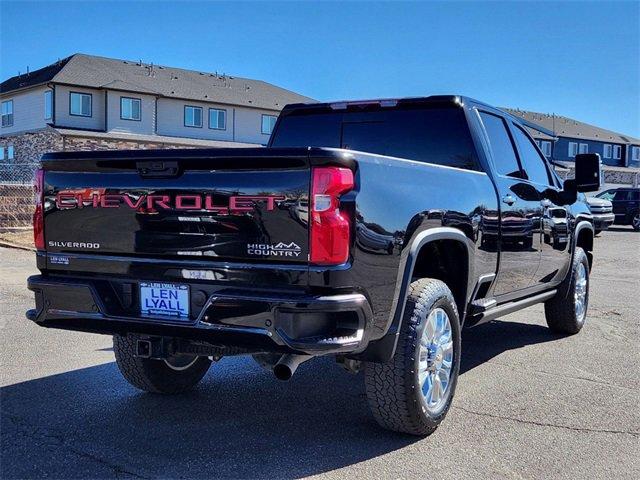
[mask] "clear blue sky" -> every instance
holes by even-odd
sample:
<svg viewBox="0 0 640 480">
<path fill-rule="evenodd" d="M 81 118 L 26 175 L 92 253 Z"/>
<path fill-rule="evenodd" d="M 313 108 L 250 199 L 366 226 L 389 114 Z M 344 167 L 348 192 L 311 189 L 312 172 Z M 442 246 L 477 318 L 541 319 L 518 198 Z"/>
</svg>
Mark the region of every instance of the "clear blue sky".
<svg viewBox="0 0 640 480">
<path fill-rule="evenodd" d="M 496 105 L 546 112 L 555 112 L 640 138 L 640 1 L 544 3 L 540 2 L 470 3 L 340 3 L 94 2 L 14 2 L 0 1 L 0 75 L 4 79 L 26 69 L 27 65 L 33 70 L 76 52 L 120 58 L 262 79 L 320 100 L 463 93 Z"/>
</svg>

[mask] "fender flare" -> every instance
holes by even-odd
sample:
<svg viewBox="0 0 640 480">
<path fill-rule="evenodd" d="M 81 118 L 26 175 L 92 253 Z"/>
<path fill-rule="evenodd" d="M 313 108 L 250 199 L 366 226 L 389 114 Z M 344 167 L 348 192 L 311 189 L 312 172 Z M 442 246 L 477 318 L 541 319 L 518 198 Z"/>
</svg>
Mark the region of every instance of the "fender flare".
<svg viewBox="0 0 640 480">
<path fill-rule="evenodd" d="M 571 262 L 568 264 L 572 266 L 579 235 L 582 230 L 586 229 L 590 231 L 593 240 L 595 236 L 595 230 L 593 226 L 592 222 L 582 219 L 577 222 L 574 232 L 572 243 Z M 589 262 L 591 268 L 592 262 L 592 258 Z M 571 268 L 566 271 L 568 275 L 571 269 Z M 585 252 L 589 256 L 589 252 Z"/>
<path fill-rule="evenodd" d="M 409 289 L 416 261 L 422 248 L 434 241 L 451 240 L 461 243 L 465 246 L 467 254 L 467 284 L 465 298 L 465 309 L 474 285 L 470 285 L 474 276 L 474 244 L 461 230 L 450 227 L 435 227 L 423 231 L 416 235 L 400 263 L 394 296 L 390 314 L 388 328 L 383 337 L 370 343 L 364 353 L 365 359 L 382 362 L 389 361 L 394 355 L 397 345 Z M 459 312 L 462 321 L 465 312 Z"/>
<path fill-rule="evenodd" d="M 593 235 L 595 232 L 595 230 L 592 223 L 590 221 L 586 220 L 579 220 L 577 224 L 576 225 L 574 232 L 573 245 L 573 251 L 575 251 L 575 248 L 577 244 L 577 240 L 580 232 L 581 230 L 586 229 L 590 230 Z"/>
</svg>

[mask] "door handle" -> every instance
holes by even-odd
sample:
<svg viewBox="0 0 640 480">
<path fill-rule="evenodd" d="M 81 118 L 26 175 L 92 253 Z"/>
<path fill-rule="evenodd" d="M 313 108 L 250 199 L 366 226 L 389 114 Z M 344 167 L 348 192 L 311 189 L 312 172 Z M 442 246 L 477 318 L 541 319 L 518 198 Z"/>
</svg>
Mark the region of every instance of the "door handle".
<svg viewBox="0 0 640 480">
<path fill-rule="evenodd" d="M 512 196 L 509 193 L 502 198 L 503 203 L 504 203 L 510 206 L 514 204 L 516 201 L 516 199 Z"/>
</svg>

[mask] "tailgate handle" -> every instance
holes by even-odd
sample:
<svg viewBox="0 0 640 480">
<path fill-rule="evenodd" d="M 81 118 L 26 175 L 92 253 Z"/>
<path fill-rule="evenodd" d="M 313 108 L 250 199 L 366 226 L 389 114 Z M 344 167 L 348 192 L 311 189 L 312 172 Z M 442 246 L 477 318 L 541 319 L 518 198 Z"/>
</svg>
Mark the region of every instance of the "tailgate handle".
<svg viewBox="0 0 640 480">
<path fill-rule="evenodd" d="M 174 177 L 179 174 L 178 161 L 165 161 L 155 160 L 151 161 L 137 162 L 136 165 L 139 175 L 143 177 L 154 178 Z"/>
</svg>

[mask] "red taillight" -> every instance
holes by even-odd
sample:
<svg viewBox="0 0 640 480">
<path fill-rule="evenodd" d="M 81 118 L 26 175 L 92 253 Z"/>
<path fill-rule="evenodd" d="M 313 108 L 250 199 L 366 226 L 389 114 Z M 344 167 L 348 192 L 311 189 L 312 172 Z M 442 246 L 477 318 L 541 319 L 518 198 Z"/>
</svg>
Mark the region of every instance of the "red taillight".
<svg viewBox="0 0 640 480">
<path fill-rule="evenodd" d="M 332 167 L 315 167 L 312 171 L 311 205 L 310 220 L 310 262 L 319 265 L 337 265 L 347 262 L 349 255 L 350 233 L 350 224 L 349 219 L 345 212 L 341 211 L 339 199 L 340 195 L 353 189 L 354 183 L 352 171 L 346 168 Z"/>
<path fill-rule="evenodd" d="M 41 250 L 45 249 L 44 232 L 43 196 L 44 184 L 44 172 L 41 168 L 35 171 L 34 184 L 35 208 L 33 218 L 34 242 L 36 249 Z"/>
</svg>

